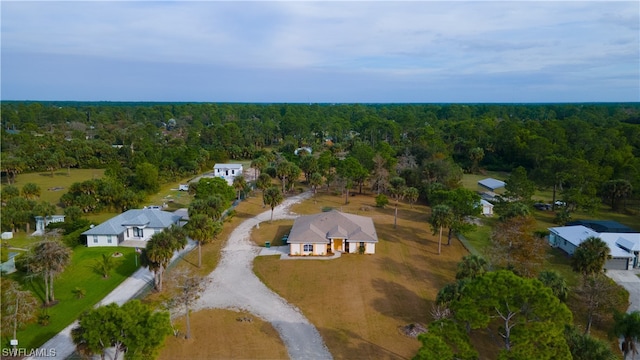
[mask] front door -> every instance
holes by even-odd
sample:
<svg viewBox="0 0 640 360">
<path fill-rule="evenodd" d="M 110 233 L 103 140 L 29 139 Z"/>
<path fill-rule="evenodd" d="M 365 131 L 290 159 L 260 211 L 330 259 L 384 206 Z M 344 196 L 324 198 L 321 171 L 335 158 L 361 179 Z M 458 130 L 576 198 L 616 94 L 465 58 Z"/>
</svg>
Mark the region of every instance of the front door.
<svg viewBox="0 0 640 360">
<path fill-rule="evenodd" d="M 334 251 L 342 251 L 343 249 L 343 239 L 334 239 Z"/>
</svg>

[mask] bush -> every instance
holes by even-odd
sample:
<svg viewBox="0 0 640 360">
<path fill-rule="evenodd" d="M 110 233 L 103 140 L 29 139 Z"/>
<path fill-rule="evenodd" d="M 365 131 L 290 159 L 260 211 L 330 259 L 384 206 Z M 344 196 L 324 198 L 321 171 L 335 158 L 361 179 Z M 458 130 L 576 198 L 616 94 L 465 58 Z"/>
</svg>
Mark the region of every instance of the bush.
<svg viewBox="0 0 640 360">
<path fill-rule="evenodd" d="M 378 194 L 375 199 L 376 203 L 376 207 L 384 208 L 389 202 L 389 201 L 387 196 L 383 194 Z"/>
<path fill-rule="evenodd" d="M 86 231 L 91 227 L 87 226 L 86 227 L 80 228 L 71 232 L 63 236 L 63 243 L 69 247 L 73 248 L 79 245 L 84 245 L 84 243 L 81 234 L 85 231 Z"/>
</svg>

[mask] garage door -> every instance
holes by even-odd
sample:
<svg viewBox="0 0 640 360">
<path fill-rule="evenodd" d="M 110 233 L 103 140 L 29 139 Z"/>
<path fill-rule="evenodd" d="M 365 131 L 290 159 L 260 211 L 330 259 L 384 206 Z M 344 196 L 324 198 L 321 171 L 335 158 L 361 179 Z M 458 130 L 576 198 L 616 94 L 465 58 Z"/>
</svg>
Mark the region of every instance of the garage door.
<svg viewBox="0 0 640 360">
<path fill-rule="evenodd" d="M 629 260 L 628 258 L 613 258 L 608 260 L 605 264 L 604 268 L 610 270 L 628 270 L 628 266 Z"/>
</svg>

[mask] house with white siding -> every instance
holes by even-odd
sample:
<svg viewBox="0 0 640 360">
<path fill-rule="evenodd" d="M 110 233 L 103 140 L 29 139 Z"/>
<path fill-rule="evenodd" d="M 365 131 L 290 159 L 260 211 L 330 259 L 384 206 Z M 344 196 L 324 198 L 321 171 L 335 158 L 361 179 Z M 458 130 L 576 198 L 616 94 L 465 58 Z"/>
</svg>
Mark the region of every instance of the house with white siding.
<svg viewBox="0 0 640 360">
<path fill-rule="evenodd" d="M 577 247 L 588 238 L 593 237 L 599 238 L 607 244 L 610 250 L 610 257 L 605 264 L 604 268 L 610 270 L 627 270 L 639 266 L 638 261 L 638 254 L 640 251 L 640 233 L 599 233 L 592 229 L 582 225 L 574 225 L 572 226 L 554 227 L 550 229 L 549 242 L 552 246 L 560 248 L 569 255 L 573 255 Z"/>
<path fill-rule="evenodd" d="M 174 224 L 178 225 L 182 216 L 173 213 L 152 208 L 146 208 L 144 209 L 131 209 L 113 218 L 82 233 L 86 238 L 87 247 L 109 246 L 111 247 L 122 246 L 124 241 L 129 241 L 137 247 L 145 247 L 147 242 L 153 234 L 160 232 Z"/>
<path fill-rule="evenodd" d="M 243 164 L 236 164 L 230 163 L 232 164 L 214 164 L 214 176 L 222 178 L 226 180 L 228 185 L 232 185 L 234 179 L 238 176 L 243 175 Z"/>
<path fill-rule="evenodd" d="M 289 255 L 314 256 L 328 255 L 336 252 L 374 254 L 378 239 L 374 224 L 371 218 L 352 214 L 347 214 L 334 210 L 313 215 L 301 216 L 296 219 L 288 238 L 289 250 Z"/>
</svg>

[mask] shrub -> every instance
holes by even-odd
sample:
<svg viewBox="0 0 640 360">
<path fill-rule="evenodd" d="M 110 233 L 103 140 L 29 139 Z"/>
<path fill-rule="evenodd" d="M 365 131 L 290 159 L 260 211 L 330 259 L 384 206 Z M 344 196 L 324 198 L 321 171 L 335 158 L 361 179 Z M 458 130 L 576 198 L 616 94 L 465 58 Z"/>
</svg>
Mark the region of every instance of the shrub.
<svg viewBox="0 0 640 360">
<path fill-rule="evenodd" d="M 389 201 L 387 196 L 383 194 L 378 194 L 375 199 L 376 203 L 376 207 L 384 208 L 389 202 Z"/>
</svg>

